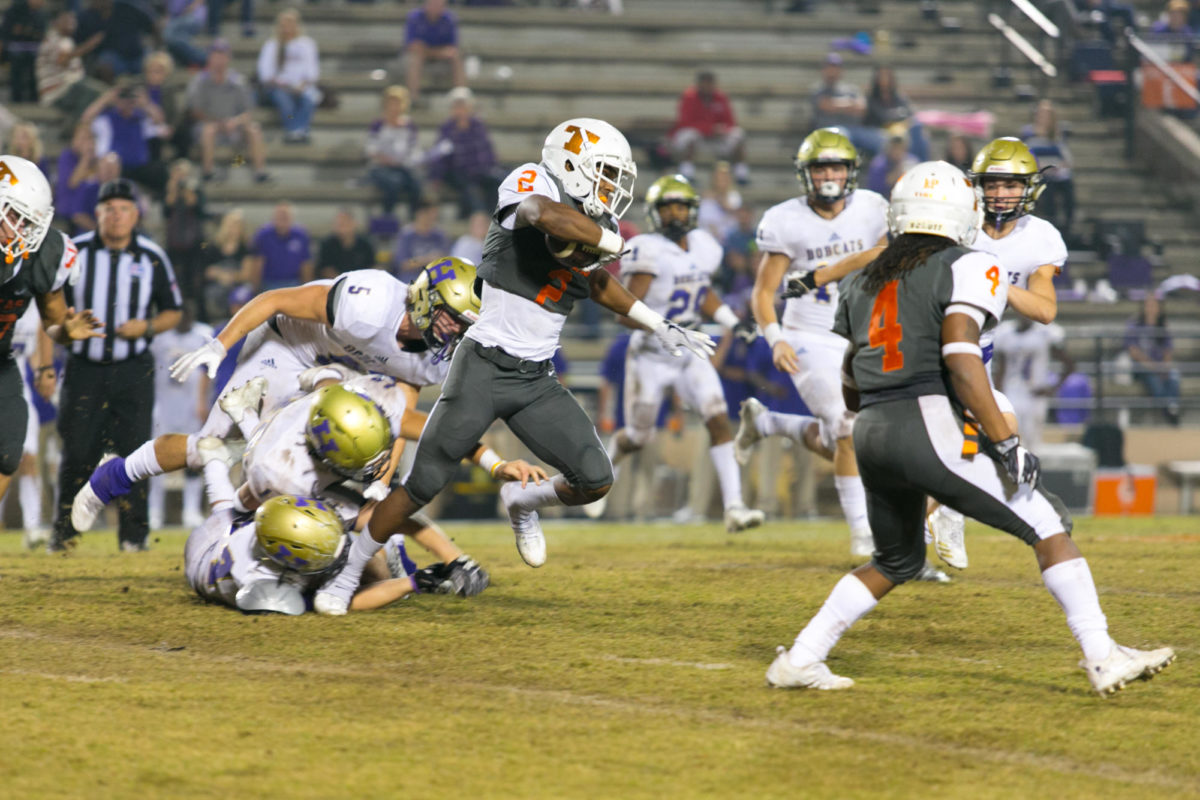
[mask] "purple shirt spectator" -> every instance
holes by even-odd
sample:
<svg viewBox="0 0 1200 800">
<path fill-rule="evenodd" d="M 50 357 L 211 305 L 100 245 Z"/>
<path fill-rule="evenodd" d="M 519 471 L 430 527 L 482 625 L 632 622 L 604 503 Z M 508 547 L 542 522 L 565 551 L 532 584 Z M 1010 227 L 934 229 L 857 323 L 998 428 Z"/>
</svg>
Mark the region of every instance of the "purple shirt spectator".
<svg viewBox="0 0 1200 800">
<path fill-rule="evenodd" d="M 252 243 L 252 252 L 263 259 L 261 281 L 263 290 L 300 284 L 302 265 L 311 259 L 309 234 L 302 227 L 293 226 L 282 236 L 273 224 L 268 224 L 257 232 Z"/>
<path fill-rule="evenodd" d="M 1139 318 L 1133 318 L 1127 324 L 1124 345 L 1126 350 L 1132 347 L 1136 346 L 1155 362 L 1163 362 L 1167 355 L 1171 353 L 1173 348 L 1172 340 L 1165 325 L 1148 325 Z"/>
<path fill-rule="evenodd" d="M 444 180 L 449 173 L 467 179 L 486 176 L 495 170 L 496 160 L 487 126 L 477 117 L 473 116 L 466 127 L 460 127 L 453 118 L 441 126 L 437 141 L 432 149 L 433 159 L 429 166 L 429 179 L 434 180 Z"/>
<path fill-rule="evenodd" d="M 68 147 L 61 152 L 57 164 L 57 177 L 54 195 L 55 213 L 69 220 L 76 213 L 93 213 L 99 190 L 99 183 L 95 180 L 85 180 L 73 189 L 69 187 L 69 179 L 79 163 L 80 157 L 72 148 Z"/>
<path fill-rule="evenodd" d="M 122 115 L 117 108 L 110 106 L 98 115 L 91 126 L 96 139 L 97 155 L 102 156 L 114 151 L 120 158 L 124 169 L 130 169 L 145 165 L 150 161 L 150 153 L 145 133 L 147 114 L 140 108 L 136 109 L 128 116 Z"/>
<path fill-rule="evenodd" d="M 406 21 L 405 41 L 406 45 L 414 41 L 420 41 L 431 47 L 455 46 L 458 42 L 457 18 L 451 11 L 445 11 L 436 19 L 430 20 L 423 8 L 417 8 L 409 12 Z"/>
</svg>

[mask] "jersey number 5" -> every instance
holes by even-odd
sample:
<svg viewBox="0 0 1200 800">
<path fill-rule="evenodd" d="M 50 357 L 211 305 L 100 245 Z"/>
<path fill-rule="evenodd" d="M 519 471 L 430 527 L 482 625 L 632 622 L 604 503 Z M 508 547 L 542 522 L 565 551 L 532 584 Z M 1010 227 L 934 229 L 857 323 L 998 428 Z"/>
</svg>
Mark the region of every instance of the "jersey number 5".
<svg viewBox="0 0 1200 800">
<path fill-rule="evenodd" d="M 872 309 L 869 328 L 869 346 L 874 347 L 882 347 L 884 351 L 882 362 L 882 372 L 891 372 L 904 368 L 904 355 L 900 350 L 904 330 L 899 322 L 898 293 L 898 281 L 892 280 L 877 295 Z"/>
</svg>

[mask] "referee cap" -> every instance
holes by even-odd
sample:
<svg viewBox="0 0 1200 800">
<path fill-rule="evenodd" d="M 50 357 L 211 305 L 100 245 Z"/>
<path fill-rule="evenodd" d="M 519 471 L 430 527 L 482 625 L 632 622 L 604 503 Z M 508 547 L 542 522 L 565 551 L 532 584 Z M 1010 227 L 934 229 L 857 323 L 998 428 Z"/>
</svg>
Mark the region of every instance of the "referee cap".
<svg viewBox="0 0 1200 800">
<path fill-rule="evenodd" d="M 100 188 L 97 199 L 97 205 L 109 200 L 116 199 L 126 200 L 137 203 L 137 199 L 134 187 L 130 180 L 122 178 L 118 178 L 105 182 Z"/>
</svg>

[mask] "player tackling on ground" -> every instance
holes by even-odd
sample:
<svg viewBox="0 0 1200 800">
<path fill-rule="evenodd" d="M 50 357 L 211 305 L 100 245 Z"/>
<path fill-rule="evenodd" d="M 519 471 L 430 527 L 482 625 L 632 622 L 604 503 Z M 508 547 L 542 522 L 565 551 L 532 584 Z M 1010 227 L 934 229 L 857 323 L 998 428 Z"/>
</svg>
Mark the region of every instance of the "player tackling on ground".
<svg viewBox="0 0 1200 800">
<path fill-rule="evenodd" d="M 831 673 L 824 660 L 841 635 L 893 588 L 913 578 L 925 563 L 924 519 L 926 494 L 1033 546 L 1045 586 L 1064 609 L 1069 627 L 1084 652 L 1083 666 L 1094 690 L 1104 696 L 1161 670 L 1175 658 L 1170 647 L 1146 652 L 1118 645 L 1111 639 L 1088 565 L 1069 534 L 1073 523 L 1060 500 L 1041 486 L 1039 461 L 1011 434 L 992 393 L 979 346 L 980 331 L 993 327 L 1005 308 L 1008 284 L 1004 270 L 991 255 L 968 250 L 982 219 L 981 198 L 960 170 L 944 162 L 927 162 L 907 172 L 893 189 L 888 224 L 896 240 L 844 290 L 833 329 L 850 341 L 843 368 L 847 407 L 859 409 L 854 431 L 855 449 L 866 492 L 875 551 L 872 561 L 844 576 L 789 650 L 782 647 L 766 674 L 768 685 L 784 688 L 845 689 L 854 681 Z M 978 423 L 964 423 L 967 413 Z"/>
</svg>

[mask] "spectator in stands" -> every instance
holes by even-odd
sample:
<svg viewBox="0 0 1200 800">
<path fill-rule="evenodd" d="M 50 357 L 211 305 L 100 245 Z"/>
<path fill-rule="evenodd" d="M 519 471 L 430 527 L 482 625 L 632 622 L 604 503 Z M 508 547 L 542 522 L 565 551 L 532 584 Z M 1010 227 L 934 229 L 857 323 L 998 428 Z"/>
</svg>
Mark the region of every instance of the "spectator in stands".
<svg viewBox="0 0 1200 800">
<path fill-rule="evenodd" d="M 741 315 L 749 300 L 753 287 L 757 262 L 757 216 L 754 209 L 744 204 L 735 210 L 735 226 L 726 236 L 722 243 L 724 250 L 723 268 L 714 276 L 713 285 L 727 304 Z"/>
<path fill-rule="evenodd" d="M 0 44 L 9 63 L 10 87 L 10 100 L 14 103 L 31 103 L 38 101 L 38 85 L 36 73 L 36 63 L 38 50 L 47 32 L 47 20 L 44 12 L 45 0 L 15 0 L 5 13 L 0 23 Z"/>
<path fill-rule="evenodd" d="M 406 88 L 396 85 L 384 90 L 381 101 L 381 117 L 371 124 L 365 149 L 368 165 L 367 179 L 380 193 L 384 215 L 391 216 L 397 204 L 402 200 L 408 204 L 411 219 L 420 200 L 421 190 L 416 174 L 416 167 L 421 158 L 417 127 L 409 115 L 410 95 Z"/>
<path fill-rule="evenodd" d="M 437 140 L 431 149 L 431 160 L 429 164 L 429 177 L 437 189 L 449 188 L 457 195 L 460 219 L 466 220 L 474 211 L 483 210 L 491 212 L 495 204 L 499 185 L 504 175 L 499 174 L 489 131 L 485 123 L 474 114 L 474 100 L 472 92 L 467 87 L 457 87 L 448 94 L 451 103 L 449 119 L 441 126 Z"/>
<path fill-rule="evenodd" d="M 920 162 L 910 151 L 907 139 L 902 135 L 894 135 L 889 138 L 886 147 L 870 161 L 864 183 L 864 188 L 878 193 L 885 197 L 889 197 L 892 188 L 903 173 Z"/>
<path fill-rule="evenodd" d="M 303 143 L 309 141 L 312 116 L 321 96 L 316 84 L 319 77 L 319 57 L 316 42 L 302 32 L 299 13 L 294 9 L 287 9 L 279 14 L 276 21 L 275 35 L 265 41 L 260 51 L 257 67 L 258 80 L 267 96 L 280 114 L 285 143 Z"/>
<path fill-rule="evenodd" d="M 12 129 L 9 135 L 9 142 L 3 152 L 24 158 L 37 165 L 44 174 L 50 175 L 49 163 L 45 155 L 45 149 L 37 125 L 29 122 L 18 122 Z"/>
<path fill-rule="evenodd" d="M 77 124 L 70 145 L 62 150 L 58 159 L 54 197 L 55 212 L 69 222 L 69 230 L 72 235 L 96 229 L 94 213 L 99 187 L 97 176 L 99 161 L 95 152 L 95 140 L 90 127 L 85 124 Z"/>
<path fill-rule="evenodd" d="M 248 233 L 243 211 L 235 207 L 223 216 L 215 233 L 200 249 L 203 257 L 205 284 L 203 294 L 203 305 L 200 311 L 201 318 L 213 323 L 226 318 L 227 301 L 232 289 L 237 286 L 248 286 L 252 278 L 252 260 L 248 243 Z"/>
<path fill-rule="evenodd" d="M 271 221 L 256 233 L 251 246 L 250 282 L 256 291 L 266 291 L 277 288 L 293 286 L 313 280 L 314 274 L 309 235 L 305 228 L 296 224 L 294 220 L 294 209 L 288 201 L 282 201 L 275 206 Z"/>
<path fill-rule="evenodd" d="M 38 50 L 36 66 L 40 104 L 55 107 L 68 117 L 64 129 L 71 129 L 81 113 L 104 89 L 85 75 L 80 49 L 75 44 L 76 16 L 71 10 L 63 10 L 56 15 Z"/>
<path fill-rule="evenodd" d="M 404 50 L 407 61 L 407 86 L 414 103 L 420 96 L 422 72 L 426 60 L 446 61 L 451 65 L 454 87 L 465 87 L 466 80 L 462 56 L 458 46 L 458 28 L 456 16 L 446 9 L 446 0 L 424 0 L 422 7 L 414 9 L 407 15 Z"/>
<path fill-rule="evenodd" d="M 484 242 L 490 226 L 491 217 L 486 211 L 476 211 L 470 216 L 467 232 L 457 238 L 450 251 L 450 256 L 465 259 L 477 265 L 481 262 Z"/>
<path fill-rule="evenodd" d="M 219 36 L 221 20 L 227 3 L 233 0 L 207 0 L 207 28 L 209 36 L 214 37 Z M 255 34 L 255 29 L 253 21 L 253 0 L 240 0 L 240 19 L 242 27 L 242 34 L 244 38 L 252 38 Z"/>
<path fill-rule="evenodd" d="M 1168 0 L 1163 16 L 1151 26 L 1152 41 L 1164 47 L 1166 60 L 1172 63 L 1189 63 L 1194 60 L 1195 34 L 1188 21 L 1190 9 L 1188 0 Z"/>
<path fill-rule="evenodd" d="M 214 168 L 215 150 L 218 144 L 228 144 L 237 147 L 247 144 L 257 183 L 266 182 L 271 178 L 265 170 L 265 151 L 261 128 L 252 118 L 253 98 L 244 78 L 230 67 L 230 47 L 228 42 L 220 39 L 210 45 L 206 70 L 196 75 L 188 88 L 186 104 L 194 121 L 198 123 L 203 177 L 207 181 L 217 178 Z"/>
<path fill-rule="evenodd" d="M 403 282 L 411 282 L 422 268 L 435 258 L 446 255 L 450 249 L 450 242 L 445 233 L 437 226 L 439 206 L 430 202 L 424 202 L 419 208 L 412 222 L 401 230 L 394 247 L 392 262 L 392 273 Z"/>
<path fill-rule="evenodd" d="M 1167 328 L 1165 309 L 1153 292 L 1147 292 L 1141 312 L 1127 323 L 1125 348 L 1135 363 L 1134 376 L 1144 387 L 1149 396 L 1164 401 L 1162 411 L 1167 421 L 1174 426 L 1180 423 L 1180 372 L 1173 362 L 1173 343 Z"/>
<path fill-rule="evenodd" d="M 1135 15 L 1131 6 L 1110 0 L 1075 0 L 1079 12 L 1079 23 L 1085 30 L 1089 28 L 1110 44 L 1115 44 L 1121 31 L 1126 27 L 1135 27 Z"/>
<path fill-rule="evenodd" d="M 732 161 L 734 165 L 734 177 L 740 185 L 749 181 L 749 172 L 745 160 L 745 132 L 737 125 L 732 105 L 726 94 L 717 88 L 715 74 L 707 70 L 697 73 L 695 85 L 685 90 L 680 97 L 674 126 L 670 135 L 673 154 L 679 165 L 679 171 L 690 180 L 694 180 L 695 174 L 694 159 L 697 146 L 702 143 L 713 149 L 718 158 Z"/>
<path fill-rule="evenodd" d="M 960 133 L 951 133 L 947 140 L 943 160 L 957 167 L 964 172 L 969 171 L 976 150 L 968 137 Z"/>
<path fill-rule="evenodd" d="M 698 212 L 697 223 L 698 227 L 705 229 L 719 241 L 723 241 L 736 226 L 735 213 L 742 204 L 742 197 L 734 185 L 731 168 L 728 162 L 715 163 L 709 186 L 702 194 Z"/>
<path fill-rule="evenodd" d="M 178 159 L 171 164 L 163 204 L 166 232 L 165 242 L 167 254 L 174 266 L 176 276 L 185 299 L 196 301 L 198 306 L 204 287 L 204 261 L 201 246 L 204 237 L 205 199 L 199 176 L 192 163 L 185 159 Z"/>
<path fill-rule="evenodd" d="M 921 124 L 916 118 L 911 102 L 899 90 L 893 68 L 879 65 L 875 70 L 868 94 L 864 124 L 881 129 L 888 135 L 905 135 L 908 139 L 910 153 L 920 162 L 929 160 L 929 147 Z"/>
<path fill-rule="evenodd" d="M 858 87 L 842 79 L 842 57 L 836 53 L 828 53 L 821 70 L 821 80 L 811 93 L 813 128 L 836 127 L 844 129 L 864 160 L 879 152 L 883 146 L 883 134 L 876 128 L 863 124 L 867 106 L 866 101 Z"/>
<path fill-rule="evenodd" d="M 165 125 L 162 110 L 151 102 L 144 86 L 137 86 L 131 83 L 122 83 L 109 89 L 94 101 L 83 113 L 80 122 L 91 125 L 96 141 L 96 152 L 102 156 L 110 152 L 116 152 L 121 158 L 123 175 L 145 186 L 160 197 L 166 184 L 165 169 L 161 162 L 153 160 L 147 135 L 149 127 Z"/>
<path fill-rule="evenodd" d="M 317 278 L 335 278 L 344 272 L 372 268 L 376 266 L 376 252 L 370 241 L 360 229 L 354 211 L 343 206 L 334 217 L 331 233 L 320 241 L 317 263 Z"/>
<path fill-rule="evenodd" d="M 185 67 L 203 67 L 207 60 L 205 51 L 194 44 L 192 40 L 204 30 L 208 11 L 205 0 L 166 0 L 166 18 L 163 29 L 163 38 L 165 46 L 176 61 Z"/>
<path fill-rule="evenodd" d="M 152 161 L 163 163 L 165 156 L 163 149 L 166 142 L 173 137 L 177 113 L 177 100 L 174 88 L 167 83 L 174 68 L 174 61 L 167 51 L 155 51 L 147 56 L 144 67 L 145 91 L 149 102 L 159 109 L 163 119 L 163 123 L 148 123 L 147 128 L 147 139 Z"/>
<path fill-rule="evenodd" d="M 92 6 L 81 14 L 78 21 L 78 38 L 82 43 L 81 50 L 94 56 L 93 72 L 103 81 L 110 83 L 119 75 L 136 75 L 141 72 L 145 55 L 143 36 L 154 31 L 154 22 L 148 14 L 148 8 L 131 2 L 116 2 L 112 0 L 93 0 Z"/>
<path fill-rule="evenodd" d="M 1037 204 L 1037 213 L 1054 224 L 1065 239 L 1069 237 L 1074 212 L 1075 196 L 1072 170 L 1073 160 L 1065 139 L 1065 133 L 1059 124 L 1057 112 L 1052 100 L 1044 99 L 1037 104 L 1033 123 L 1022 131 L 1022 139 L 1035 157 L 1044 176 L 1045 188 Z"/>
</svg>

